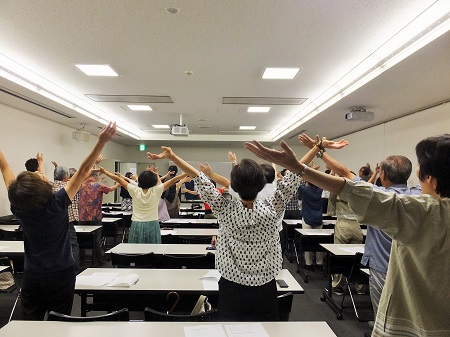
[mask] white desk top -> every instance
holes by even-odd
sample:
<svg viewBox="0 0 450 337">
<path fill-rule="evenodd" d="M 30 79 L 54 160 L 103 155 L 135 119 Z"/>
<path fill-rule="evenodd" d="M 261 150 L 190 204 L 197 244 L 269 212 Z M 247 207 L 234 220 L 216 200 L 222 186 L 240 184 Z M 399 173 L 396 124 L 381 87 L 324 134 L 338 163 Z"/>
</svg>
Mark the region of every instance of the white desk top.
<svg viewBox="0 0 450 337">
<path fill-rule="evenodd" d="M 105 218 L 105 216 L 102 220 L 103 223 L 110 223 L 117 222 L 122 220 L 122 218 L 113 217 L 109 218 Z"/>
<path fill-rule="evenodd" d="M 137 269 L 115 268 L 88 268 L 77 276 L 89 276 L 95 273 L 117 273 L 121 276 L 132 274 L 139 274 L 139 281 L 135 284 L 129 287 L 121 287 L 91 286 L 81 285 L 77 282 L 75 286 L 75 290 L 104 291 L 159 291 L 163 292 L 168 291 L 192 291 L 199 292 L 208 290 L 214 292 L 218 292 L 218 286 L 217 282 L 210 283 L 205 287 L 201 277 L 208 273 L 209 269 Z M 296 294 L 304 293 L 304 290 L 287 269 L 282 269 L 276 279 L 282 279 L 288 284 L 289 288 L 281 288 L 277 286 L 278 292 L 292 292 Z"/>
<path fill-rule="evenodd" d="M 309 236 L 319 236 L 317 235 L 328 236 L 334 234 L 334 229 L 310 229 L 296 228 L 295 231 L 296 231 L 302 235 Z M 367 229 L 361 229 L 363 234 L 363 236 L 367 236 Z"/>
<path fill-rule="evenodd" d="M 6 269 L 10 267 L 6 266 L 0 266 L 0 272 L 4 271 Z"/>
<path fill-rule="evenodd" d="M 15 254 L 24 254 L 24 241 L 0 241 L 0 254 L 4 256 L 10 254 L 10 253 Z"/>
<path fill-rule="evenodd" d="M 320 244 L 323 248 L 332 254 L 338 256 L 352 256 L 356 254 L 356 252 L 364 252 L 364 244 Z"/>
<path fill-rule="evenodd" d="M 176 229 L 161 230 L 161 234 L 162 236 L 167 235 L 188 236 L 218 236 L 219 230 L 215 228 L 174 228 Z"/>
<path fill-rule="evenodd" d="M 179 218 L 173 218 L 168 220 L 160 223 L 163 225 L 166 224 L 190 224 L 188 223 L 197 224 L 217 224 L 219 220 L 215 219 L 197 219 Z"/>
<path fill-rule="evenodd" d="M 102 214 L 105 215 L 132 215 L 132 212 L 128 211 L 107 211 L 109 212 L 102 211 Z"/>
<path fill-rule="evenodd" d="M 102 227 L 100 226 L 80 226 L 76 225 L 78 226 L 74 226 L 77 233 L 89 233 L 93 232 L 98 229 Z M 6 230 L 9 231 L 14 231 L 19 228 L 19 225 L 0 225 L 0 229 Z"/>
<path fill-rule="evenodd" d="M 220 324 L 223 328 L 227 325 L 236 324 L 250 324 L 248 323 L 240 323 L 192 322 L 103 322 L 74 323 L 46 321 L 12 321 L 0 330 L 0 337 L 21 337 L 31 335 L 39 337 L 84 336 L 109 337 L 114 336 L 153 337 L 185 337 L 184 327 L 189 326 L 196 326 L 214 324 Z M 269 337 L 336 337 L 336 336 L 326 322 L 261 322 Z"/>
<path fill-rule="evenodd" d="M 208 252 L 215 253 L 215 250 L 208 250 L 205 248 L 211 246 L 207 244 L 141 244 L 125 243 L 121 243 L 106 252 L 107 253 L 132 254 L 145 254 L 149 253 L 162 254 L 169 254 L 202 255 L 206 255 Z"/>
</svg>

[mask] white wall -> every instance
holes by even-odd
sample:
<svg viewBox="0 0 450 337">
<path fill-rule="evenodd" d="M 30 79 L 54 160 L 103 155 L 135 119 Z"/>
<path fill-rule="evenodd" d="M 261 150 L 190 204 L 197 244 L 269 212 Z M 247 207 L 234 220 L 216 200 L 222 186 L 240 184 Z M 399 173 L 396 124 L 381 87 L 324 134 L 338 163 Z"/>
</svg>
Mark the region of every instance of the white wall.
<svg viewBox="0 0 450 337">
<path fill-rule="evenodd" d="M 51 160 L 55 161 L 62 166 L 78 168 L 81 162 L 93 147 L 97 138 L 92 134 L 89 143 L 84 144 L 74 141 L 71 136 L 73 129 L 22 111 L 0 103 L 1 124 L 0 139 L 0 149 L 3 153 L 8 161 L 15 175 L 24 170 L 25 170 L 24 164 L 27 159 L 35 157 L 38 152 L 43 152 L 45 173 L 53 181 L 53 166 Z M 102 154 L 106 160 L 105 163 L 110 163 L 116 160 L 122 161 L 125 157 L 125 146 L 110 141 L 106 146 Z M 0 215 L 10 214 L 10 209 L 5 186 L 2 181 L 0 184 Z M 104 202 L 109 202 L 110 197 L 112 202 L 112 192 Z M 108 178 L 107 184 L 112 186 L 112 181 Z M 114 166 L 106 168 L 113 170 Z"/>
<path fill-rule="evenodd" d="M 415 145 L 424 138 L 450 132 L 450 104 L 446 104 L 345 136 L 351 144 L 342 150 L 330 150 L 330 154 L 355 172 L 368 161 L 373 168 L 377 162 L 392 154 L 401 154 L 407 156 L 413 162 L 413 173 L 408 185 L 414 185 L 419 182 L 415 174 L 416 166 Z M 37 152 L 42 151 L 44 155 L 46 175 L 53 177 L 53 167 L 50 161 L 55 160 L 58 164 L 70 167 L 78 167 L 81 162 L 91 149 L 96 138 L 92 135 L 89 144 L 76 143 L 71 137 L 73 129 L 16 109 L 0 103 L 1 119 L 0 146 L 15 174 L 24 170 L 24 162 L 28 159 L 35 156 Z M 184 159 L 194 161 L 224 162 L 228 160 L 227 151 L 234 151 L 239 159 L 246 158 L 258 159 L 241 145 L 229 146 L 185 146 L 179 145 L 173 146 L 174 151 Z M 114 170 L 113 163 L 117 161 L 129 163 L 149 163 L 145 152 L 139 152 L 137 146 L 125 146 L 110 141 L 102 153 L 109 170 Z M 6 189 L 1 182 L 0 187 L 0 215 L 10 214 Z M 293 148 L 299 159 L 305 154 L 307 149 L 299 144 Z M 169 160 L 163 160 L 156 163 L 161 172 L 167 171 Z M 148 151 L 157 153 L 161 151 L 160 146 L 147 146 Z M 112 202 L 112 195 L 105 198 L 105 202 Z M 316 165 L 322 162 L 316 159 Z M 325 170 L 322 164 L 321 171 Z M 107 182 L 112 185 L 112 181 Z"/>
</svg>

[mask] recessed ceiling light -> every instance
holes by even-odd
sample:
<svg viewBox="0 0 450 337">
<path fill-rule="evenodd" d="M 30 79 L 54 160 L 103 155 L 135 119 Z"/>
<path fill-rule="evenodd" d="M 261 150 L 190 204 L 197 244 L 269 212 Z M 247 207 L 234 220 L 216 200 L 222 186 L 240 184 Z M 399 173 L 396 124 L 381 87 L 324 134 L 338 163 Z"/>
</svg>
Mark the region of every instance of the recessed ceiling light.
<svg viewBox="0 0 450 337">
<path fill-rule="evenodd" d="M 90 76 L 119 76 L 114 70 L 111 66 L 107 65 L 82 64 L 76 64 L 74 65 L 87 75 Z"/>
<path fill-rule="evenodd" d="M 239 129 L 242 130 L 255 130 L 256 128 L 256 126 L 240 126 Z"/>
<path fill-rule="evenodd" d="M 272 108 L 270 107 L 249 107 L 247 110 L 247 112 L 252 113 L 265 113 L 270 112 L 268 111 Z"/>
<path fill-rule="evenodd" d="M 265 70 L 262 76 L 263 79 L 291 79 L 295 78 L 295 77 L 300 70 L 302 68 L 265 68 Z"/>
<path fill-rule="evenodd" d="M 152 108 L 150 106 L 146 105 L 127 105 L 127 106 L 130 110 L 137 111 L 152 111 Z"/>
<path fill-rule="evenodd" d="M 175 7 L 168 7 L 170 8 L 166 8 L 166 11 L 171 14 L 175 14 L 179 12 L 179 9 Z"/>
<path fill-rule="evenodd" d="M 158 129 L 170 129 L 170 126 L 168 125 L 152 125 L 153 128 Z"/>
</svg>

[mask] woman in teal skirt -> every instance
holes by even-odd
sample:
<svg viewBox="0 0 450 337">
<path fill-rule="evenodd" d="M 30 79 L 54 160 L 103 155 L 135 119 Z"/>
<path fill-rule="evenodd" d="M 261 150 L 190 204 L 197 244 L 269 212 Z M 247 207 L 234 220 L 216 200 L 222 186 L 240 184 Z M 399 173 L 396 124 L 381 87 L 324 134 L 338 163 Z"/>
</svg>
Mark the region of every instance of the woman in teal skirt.
<svg viewBox="0 0 450 337">
<path fill-rule="evenodd" d="M 138 178 L 138 186 L 129 183 L 122 178 L 111 173 L 103 168 L 101 168 L 101 172 L 117 182 L 127 189 L 132 199 L 133 210 L 131 226 L 128 241 L 130 243 L 161 243 L 161 238 L 160 227 L 158 219 L 158 207 L 159 201 L 163 192 L 172 185 L 188 175 L 182 174 L 162 183 L 156 171 L 156 168 L 150 169 L 141 173 Z"/>
</svg>

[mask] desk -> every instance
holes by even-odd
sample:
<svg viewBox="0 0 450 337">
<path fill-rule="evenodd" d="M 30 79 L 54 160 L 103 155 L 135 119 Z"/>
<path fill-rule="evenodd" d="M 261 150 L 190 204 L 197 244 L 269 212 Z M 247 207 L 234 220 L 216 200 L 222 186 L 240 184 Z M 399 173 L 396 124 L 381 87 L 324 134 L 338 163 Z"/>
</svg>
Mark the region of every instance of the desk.
<svg viewBox="0 0 450 337">
<path fill-rule="evenodd" d="M 24 241 L 0 241 L 0 256 L 8 256 L 9 258 L 16 257 L 24 257 Z"/>
<path fill-rule="evenodd" d="M 105 253 L 132 254 L 145 254 L 150 253 L 159 254 L 182 255 L 205 255 L 208 253 L 215 253 L 215 250 L 207 250 L 206 248 L 211 245 L 205 244 L 142 244 L 124 243 L 120 243 L 120 244 L 110 249 Z"/>
<path fill-rule="evenodd" d="M 321 300 L 326 302 L 336 314 L 336 319 L 342 319 L 342 309 L 334 300 L 332 296 L 332 274 L 336 274 L 343 273 L 348 275 L 352 265 L 354 257 L 357 251 L 360 252 L 364 252 L 364 244 L 320 244 L 327 253 L 328 259 L 328 285 L 323 291 L 323 295 Z"/>
<path fill-rule="evenodd" d="M 178 218 L 174 218 L 160 223 L 161 228 L 162 227 L 169 228 L 218 228 L 218 220 L 216 219 L 198 219 Z"/>
<path fill-rule="evenodd" d="M 189 294 L 197 297 L 201 294 L 211 296 L 214 303 L 214 296 L 218 297 L 218 284 L 216 283 L 214 287 L 205 287 L 201 278 L 210 270 L 206 269 L 135 269 L 113 268 L 88 268 L 77 276 L 87 276 L 91 275 L 95 272 L 102 272 L 117 273 L 121 276 L 134 273 L 139 275 L 139 280 L 136 284 L 129 287 L 109 287 L 87 286 L 76 283 L 74 292 L 81 296 L 81 316 L 86 315 L 87 310 L 116 310 L 122 307 L 127 307 L 131 310 L 142 310 L 147 306 L 152 306 L 164 304 L 164 298 L 169 291 L 177 291 L 183 298 L 183 294 Z M 280 288 L 277 284 L 278 293 L 282 294 L 287 292 L 291 292 L 295 294 L 303 294 L 304 290 L 288 270 L 282 269 L 276 279 L 283 279 L 288 284 L 289 288 Z M 87 297 L 92 297 L 92 303 L 87 303 Z M 100 295 L 108 295 L 108 301 L 104 301 L 105 296 Z M 96 300 L 101 297 L 101 302 Z"/>
<path fill-rule="evenodd" d="M 219 324 L 223 326 L 233 324 L 246 324 L 244 323 L 224 323 L 224 324 L 212 322 L 100 322 L 76 323 L 45 321 L 13 321 L 4 326 L 0 331 L 0 337 L 22 337 L 30 335 L 51 337 L 72 336 L 121 337 L 125 336 L 142 337 L 185 337 L 184 326 L 197 326 L 211 324 Z M 326 322 L 261 322 L 269 337 L 336 337 L 336 336 Z"/>
<path fill-rule="evenodd" d="M 214 236 L 218 236 L 219 230 L 215 228 L 178 228 L 174 229 L 166 230 L 161 230 L 161 235 L 167 235 L 186 236 L 206 236 L 210 237 Z"/>
<path fill-rule="evenodd" d="M 77 235 L 77 239 L 81 250 L 86 248 L 92 250 L 92 254 L 91 261 L 92 266 L 96 266 L 98 262 L 99 263 L 101 255 L 101 251 L 100 244 L 101 240 L 102 226 L 82 226 L 76 225 L 78 226 L 74 226 Z"/>
</svg>

